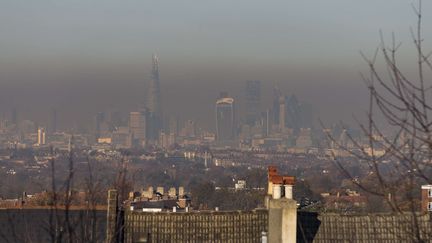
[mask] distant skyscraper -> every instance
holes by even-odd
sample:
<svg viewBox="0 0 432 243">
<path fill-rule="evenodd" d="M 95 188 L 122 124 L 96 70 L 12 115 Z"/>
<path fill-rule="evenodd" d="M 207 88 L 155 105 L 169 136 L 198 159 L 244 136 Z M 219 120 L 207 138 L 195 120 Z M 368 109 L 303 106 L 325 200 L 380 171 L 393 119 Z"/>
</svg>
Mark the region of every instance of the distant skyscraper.
<svg viewBox="0 0 432 243">
<path fill-rule="evenodd" d="M 160 87 L 159 68 L 158 57 L 155 55 L 153 55 L 152 60 L 152 64 L 151 81 L 149 89 L 149 93 L 147 107 L 150 110 L 148 111 L 158 115 L 162 114 L 161 113 L 161 98 Z"/>
<path fill-rule="evenodd" d="M 273 120 L 271 109 L 267 109 L 265 113 L 264 120 L 264 132 L 265 136 L 269 136 L 271 132 L 271 127 L 273 123 L 272 118 Z"/>
<path fill-rule="evenodd" d="M 296 96 L 295 95 L 291 95 L 288 99 L 287 97 L 286 106 L 286 126 L 293 129 L 296 133 L 299 132 L 299 127 L 303 127 L 301 123 L 301 115 L 300 104 Z"/>
<path fill-rule="evenodd" d="M 191 138 L 194 137 L 196 137 L 196 125 L 195 121 L 191 120 L 187 120 L 185 123 L 182 133 L 183 136 Z"/>
<path fill-rule="evenodd" d="M 246 100 L 245 105 L 246 103 L 246 124 L 253 126 L 260 118 L 260 111 L 261 89 L 261 82 L 259 81 L 246 81 L 246 92 L 245 96 Z"/>
<path fill-rule="evenodd" d="M 71 153 L 74 146 L 74 138 L 72 134 L 69 138 L 68 143 L 68 152 Z"/>
<path fill-rule="evenodd" d="M 98 112 L 95 117 L 95 138 L 96 142 L 97 140 L 101 135 L 101 133 L 103 129 L 103 124 L 105 120 L 105 116 L 104 112 Z"/>
<path fill-rule="evenodd" d="M 51 113 L 51 116 L 50 131 L 48 131 L 52 134 L 53 134 L 57 132 L 57 113 L 56 109 L 53 109 Z"/>
<path fill-rule="evenodd" d="M 129 123 L 129 128 L 132 134 L 134 140 L 140 145 L 145 145 L 146 141 L 146 116 L 144 112 L 130 112 Z"/>
<path fill-rule="evenodd" d="M 234 139 L 234 131 L 235 127 L 234 120 L 234 99 L 227 97 L 223 98 L 217 99 L 215 112 L 216 114 L 216 132 L 217 140 L 221 141 L 230 140 Z"/>
<path fill-rule="evenodd" d="M 275 125 L 279 126 L 279 120 L 280 103 L 279 98 L 282 94 L 279 88 L 276 83 L 275 87 L 274 85 L 273 94 L 273 108 L 272 106 L 273 124 L 271 125 Z"/>
<path fill-rule="evenodd" d="M 224 91 L 221 91 L 219 94 L 219 98 L 228 98 L 228 92 Z"/>
<path fill-rule="evenodd" d="M 11 122 L 16 125 L 18 125 L 18 120 L 17 109 L 15 108 L 13 108 L 11 112 Z"/>
<path fill-rule="evenodd" d="M 148 91 L 148 98 L 146 107 L 148 108 L 149 116 L 149 120 L 148 118 L 149 124 L 149 138 L 154 140 L 158 138 L 160 129 L 162 128 L 162 119 L 161 96 L 160 86 L 159 71 L 159 63 L 157 55 L 153 55 L 152 60 L 152 64 L 153 64 L 152 68 L 151 79 L 150 85 Z"/>
<path fill-rule="evenodd" d="M 46 136 L 45 129 L 43 128 L 38 128 L 38 132 L 37 143 L 39 146 L 47 144 L 46 143 Z"/>
<path fill-rule="evenodd" d="M 110 110 L 110 112 L 108 114 L 108 118 L 107 120 L 111 131 L 112 130 L 116 130 L 114 129 L 123 125 L 122 122 L 122 117 L 120 112 L 116 110 Z"/>
<path fill-rule="evenodd" d="M 279 128 L 282 132 L 285 129 L 286 125 L 286 97 L 282 95 L 280 96 L 279 97 Z"/>
<path fill-rule="evenodd" d="M 307 148 L 312 146 L 311 128 L 303 128 L 301 129 L 300 130 L 299 135 L 296 140 L 296 147 L 301 148 Z"/>
<path fill-rule="evenodd" d="M 312 126 L 313 120 L 312 115 L 312 109 L 311 105 L 307 104 L 308 103 L 301 102 L 297 99 L 295 95 L 293 95 L 287 100 L 286 111 L 287 109 L 286 120 L 286 126 L 293 129 L 296 133 L 300 131 L 301 128 L 311 128 Z"/>
<path fill-rule="evenodd" d="M 169 118 L 169 132 L 177 136 L 179 131 L 179 120 L 178 116 L 174 116 Z"/>
</svg>

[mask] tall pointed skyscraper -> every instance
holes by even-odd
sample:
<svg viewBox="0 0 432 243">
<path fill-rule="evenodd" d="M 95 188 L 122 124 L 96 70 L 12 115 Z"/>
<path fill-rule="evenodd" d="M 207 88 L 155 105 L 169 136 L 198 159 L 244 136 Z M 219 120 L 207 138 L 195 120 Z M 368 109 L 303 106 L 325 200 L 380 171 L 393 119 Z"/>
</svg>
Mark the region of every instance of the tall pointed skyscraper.
<svg viewBox="0 0 432 243">
<path fill-rule="evenodd" d="M 159 73 L 159 66 L 158 57 L 154 54 L 153 53 L 152 62 L 153 66 L 152 67 L 151 78 L 151 82 L 150 82 L 148 98 L 147 107 L 149 110 L 149 112 L 154 113 L 155 116 L 160 117 L 161 117 L 161 99 Z"/>
<path fill-rule="evenodd" d="M 153 53 L 152 62 L 152 66 L 151 79 L 150 84 L 148 90 L 147 103 L 148 115 L 149 113 L 148 120 L 148 138 L 154 140 L 158 139 L 160 129 L 162 128 L 162 120 L 161 97 L 160 87 L 159 72 L 159 64 L 158 57 Z"/>
</svg>

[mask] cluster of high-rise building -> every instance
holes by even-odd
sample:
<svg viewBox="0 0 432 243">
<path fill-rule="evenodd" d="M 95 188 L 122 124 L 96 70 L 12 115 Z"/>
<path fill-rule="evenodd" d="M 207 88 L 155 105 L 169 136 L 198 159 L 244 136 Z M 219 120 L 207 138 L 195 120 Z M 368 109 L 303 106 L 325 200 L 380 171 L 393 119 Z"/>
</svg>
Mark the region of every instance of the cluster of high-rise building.
<svg viewBox="0 0 432 243">
<path fill-rule="evenodd" d="M 304 147 L 311 146 L 312 113 L 311 106 L 305 103 L 299 102 L 295 95 L 289 96 L 282 93 L 280 89 L 276 87 L 274 90 L 272 107 L 264 108 L 261 99 L 261 81 L 254 80 L 246 81 L 243 115 L 239 116 L 234 97 L 228 97 L 227 93 L 222 92 L 216 103 L 216 145 L 242 147 L 261 148 L 278 146 L 284 148 L 295 147 L 299 141 L 299 146 Z"/>
<path fill-rule="evenodd" d="M 50 145 L 67 150 L 69 141 L 72 135 L 64 132 L 59 132 L 57 126 L 57 112 L 54 108 L 51 112 L 50 119 L 47 123 L 47 126 L 42 126 L 37 122 L 26 119 L 19 119 L 17 109 L 13 107 L 10 117 L 0 119 L 0 148 L 16 148 L 14 149 L 32 147 L 45 147 Z M 87 144 L 86 139 L 78 134 L 77 136 L 84 146 Z"/>
<path fill-rule="evenodd" d="M 96 142 L 100 144 L 105 144 L 114 145 L 117 147 L 127 148 L 136 147 L 144 147 L 150 145 L 159 145 L 159 139 L 166 136 L 164 131 L 162 131 L 163 125 L 161 102 L 161 96 L 159 74 L 159 63 L 157 55 L 153 55 L 152 60 L 152 65 L 151 78 L 148 89 L 146 102 L 140 106 L 137 110 L 129 112 L 127 125 L 120 122 L 117 124 L 111 122 L 111 127 L 103 124 L 110 124 L 110 122 L 106 122 L 101 112 L 96 115 L 95 134 Z M 105 131 L 104 134 L 101 130 Z"/>
<path fill-rule="evenodd" d="M 94 146 L 98 148 L 135 148 L 158 147 L 167 149 L 177 145 L 205 145 L 220 148 L 267 149 L 309 148 L 313 145 L 312 112 L 311 106 L 298 100 L 295 95 L 289 96 L 285 94 L 276 86 L 273 92 L 273 100 L 271 104 L 264 104 L 262 100 L 263 91 L 261 80 L 249 80 L 245 82 L 244 95 L 244 100 L 240 100 L 227 92 L 220 92 L 213 105 L 209 103 L 209 108 L 214 106 L 214 130 L 203 130 L 195 120 L 182 117 L 182 123 L 179 117 L 171 114 L 164 114 L 161 102 L 161 89 L 158 57 L 153 54 L 150 81 L 146 90 L 146 97 L 137 108 L 127 113 L 113 110 L 106 112 L 98 112 L 94 117 L 94 123 L 90 131 L 72 129 L 67 133 L 59 132 L 57 119 L 58 115 L 56 109 L 52 110 L 47 124 L 43 126 L 28 120 L 18 122 L 16 108 L 12 112 L 11 119 L 7 122 L 0 125 L 0 132 L 7 130 L 11 133 L 15 132 L 17 135 L 8 140 L 22 142 L 27 145 L 45 146 L 54 144 L 65 148 L 72 133 L 84 141 L 86 146 Z"/>
</svg>

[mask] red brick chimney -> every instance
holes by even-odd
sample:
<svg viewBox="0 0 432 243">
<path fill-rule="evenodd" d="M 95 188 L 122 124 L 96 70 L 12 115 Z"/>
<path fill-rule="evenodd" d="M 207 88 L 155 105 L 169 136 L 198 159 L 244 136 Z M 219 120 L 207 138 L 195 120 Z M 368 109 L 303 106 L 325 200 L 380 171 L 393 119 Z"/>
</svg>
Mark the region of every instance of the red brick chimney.
<svg viewBox="0 0 432 243">
<path fill-rule="evenodd" d="M 422 200 L 421 207 L 421 211 L 424 212 L 432 212 L 432 185 L 422 185 L 421 190 Z"/>
<path fill-rule="evenodd" d="M 292 191 L 295 180 L 295 178 L 291 176 L 287 176 L 279 175 L 275 166 L 269 166 L 268 171 L 268 192 L 266 198 L 266 205 L 269 211 L 268 242 L 277 243 L 296 243 L 297 218 L 297 204 L 293 197 Z"/>
</svg>

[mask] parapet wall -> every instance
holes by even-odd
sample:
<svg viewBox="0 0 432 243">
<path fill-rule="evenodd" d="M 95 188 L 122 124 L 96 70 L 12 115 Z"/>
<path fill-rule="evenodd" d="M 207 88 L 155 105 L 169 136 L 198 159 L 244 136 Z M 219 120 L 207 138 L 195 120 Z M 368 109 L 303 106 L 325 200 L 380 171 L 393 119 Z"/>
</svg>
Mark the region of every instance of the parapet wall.
<svg viewBox="0 0 432 243">
<path fill-rule="evenodd" d="M 250 211 L 228 211 L 220 212 L 214 211 L 210 212 L 186 212 L 182 213 L 162 212 L 155 213 L 131 211 L 125 212 L 124 229 L 124 242 L 130 243 L 135 242 L 261 242 L 262 232 L 268 232 L 268 211 L 264 209 L 259 209 Z"/>
</svg>

